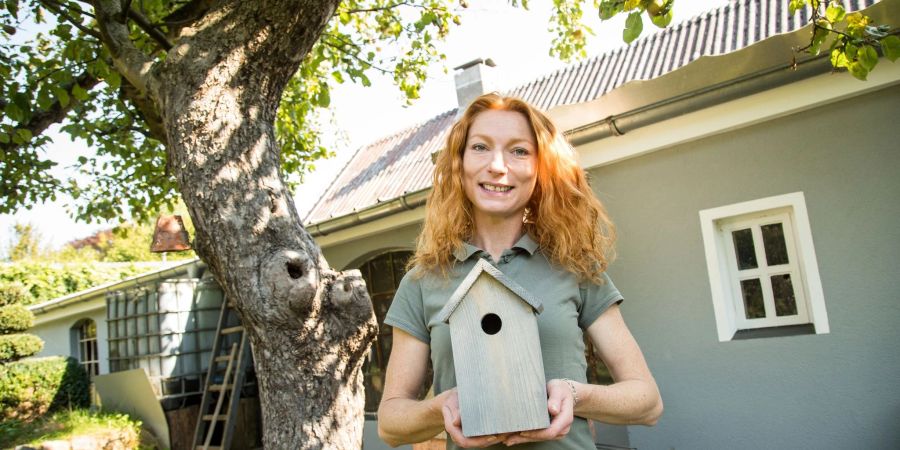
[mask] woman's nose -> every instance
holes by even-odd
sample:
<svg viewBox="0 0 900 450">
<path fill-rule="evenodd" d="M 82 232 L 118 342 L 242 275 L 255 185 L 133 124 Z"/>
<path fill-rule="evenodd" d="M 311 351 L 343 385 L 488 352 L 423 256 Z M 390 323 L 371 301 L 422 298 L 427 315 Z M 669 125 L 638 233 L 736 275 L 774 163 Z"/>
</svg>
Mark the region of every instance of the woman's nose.
<svg viewBox="0 0 900 450">
<path fill-rule="evenodd" d="M 503 152 L 499 151 L 494 151 L 491 156 L 491 160 L 489 166 L 489 171 L 496 173 L 505 173 L 507 170 L 506 163 Z"/>
</svg>

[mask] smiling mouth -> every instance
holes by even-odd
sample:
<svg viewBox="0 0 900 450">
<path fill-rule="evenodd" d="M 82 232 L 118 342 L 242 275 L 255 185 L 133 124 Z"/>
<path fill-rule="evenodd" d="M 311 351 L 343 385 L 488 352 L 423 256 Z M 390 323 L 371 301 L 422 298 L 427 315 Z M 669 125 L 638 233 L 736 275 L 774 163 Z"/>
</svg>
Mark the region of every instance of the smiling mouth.
<svg viewBox="0 0 900 450">
<path fill-rule="evenodd" d="M 488 191 L 495 192 L 508 192 L 514 188 L 511 186 L 504 186 L 496 185 L 485 183 L 481 183 L 480 186 L 484 189 Z"/>
</svg>

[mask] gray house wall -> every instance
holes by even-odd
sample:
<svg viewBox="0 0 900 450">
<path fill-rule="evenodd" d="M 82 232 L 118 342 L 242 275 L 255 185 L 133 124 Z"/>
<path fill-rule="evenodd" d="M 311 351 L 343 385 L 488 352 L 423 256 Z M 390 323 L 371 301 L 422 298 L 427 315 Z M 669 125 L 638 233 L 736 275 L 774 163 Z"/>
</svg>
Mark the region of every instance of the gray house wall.
<svg viewBox="0 0 900 450">
<path fill-rule="evenodd" d="M 722 449 L 790 448 L 795 449 L 900 448 L 900 352 L 896 351 L 900 336 L 900 289 L 896 282 L 900 237 L 900 134 L 896 121 L 900 108 L 900 87 L 895 86 L 872 94 L 592 170 L 593 185 L 619 227 L 618 258 L 609 271 L 626 298 L 622 310 L 657 379 L 665 404 L 665 413 L 656 427 L 629 427 L 632 446 L 642 449 Z M 718 342 L 698 213 L 700 210 L 797 191 L 805 194 L 831 330 L 828 334 Z"/>
<path fill-rule="evenodd" d="M 108 358 L 109 350 L 105 303 L 100 299 L 100 308 L 65 317 L 49 322 L 33 326 L 28 332 L 38 336 L 44 341 L 44 348 L 34 356 L 40 357 L 61 355 L 65 356 L 80 357 L 77 346 L 77 335 L 72 326 L 84 319 L 90 319 L 95 322 L 97 329 L 97 338 L 99 369 L 100 374 L 109 372 L 109 363 Z"/>
</svg>

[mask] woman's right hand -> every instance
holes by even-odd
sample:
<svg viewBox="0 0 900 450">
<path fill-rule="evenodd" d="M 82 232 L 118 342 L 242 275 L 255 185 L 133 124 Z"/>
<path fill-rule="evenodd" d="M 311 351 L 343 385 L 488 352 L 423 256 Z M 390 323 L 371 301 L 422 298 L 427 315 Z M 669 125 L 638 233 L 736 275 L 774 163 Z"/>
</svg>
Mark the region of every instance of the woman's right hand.
<svg viewBox="0 0 900 450">
<path fill-rule="evenodd" d="M 454 388 L 441 394 L 444 398 L 442 409 L 445 429 L 449 436 L 459 447 L 466 448 L 475 448 L 486 447 L 503 441 L 509 434 L 490 435 L 471 437 L 465 437 L 462 432 L 461 423 L 461 417 L 459 409 L 458 394 L 456 388 Z"/>
</svg>

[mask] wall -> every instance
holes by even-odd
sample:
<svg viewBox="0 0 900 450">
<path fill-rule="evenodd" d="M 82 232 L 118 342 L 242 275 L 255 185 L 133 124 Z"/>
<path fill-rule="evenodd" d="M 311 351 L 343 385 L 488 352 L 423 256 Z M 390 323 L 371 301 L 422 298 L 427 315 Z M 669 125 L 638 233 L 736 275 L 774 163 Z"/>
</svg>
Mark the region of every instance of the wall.
<svg viewBox="0 0 900 450">
<path fill-rule="evenodd" d="M 97 340 L 99 359 L 99 374 L 109 373 L 108 348 L 108 331 L 106 323 L 106 317 L 105 302 L 101 296 L 96 300 L 89 303 L 98 307 L 32 327 L 28 332 L 37 335 L 44 340 L 44 348 L 35 356 L 53 356 L 57 355 L 78 357 L 73 342 L 73 336 L 71 328 L 81 319 L 88 318 L 94 320 L 97 326 Z"/>
<path fill-rule="evenodd" d="M 897 382 L 900 360 L 896 347 L 900 339 L 900 289 L 895 281 L 900 243 L 900 133 L 896 124 L 900 101 L 900 87 L 893 86 L 882 91 L 592 170 L 594 188 L 607 206 L 619 229 L 618 258 L 609 271 L 626 298 L 622 310 L 660 386 L 666 411 L 657 427 L 629 427 L 632 446 L 643 449 L 870 448 L 900 448 L 900 386 Z M 699 210 L 796 191 L 805 193 L 831 329 L 830 334 L 782 337 L 726 342 L 718 341 L 698 215 Z"/>
</svg>

